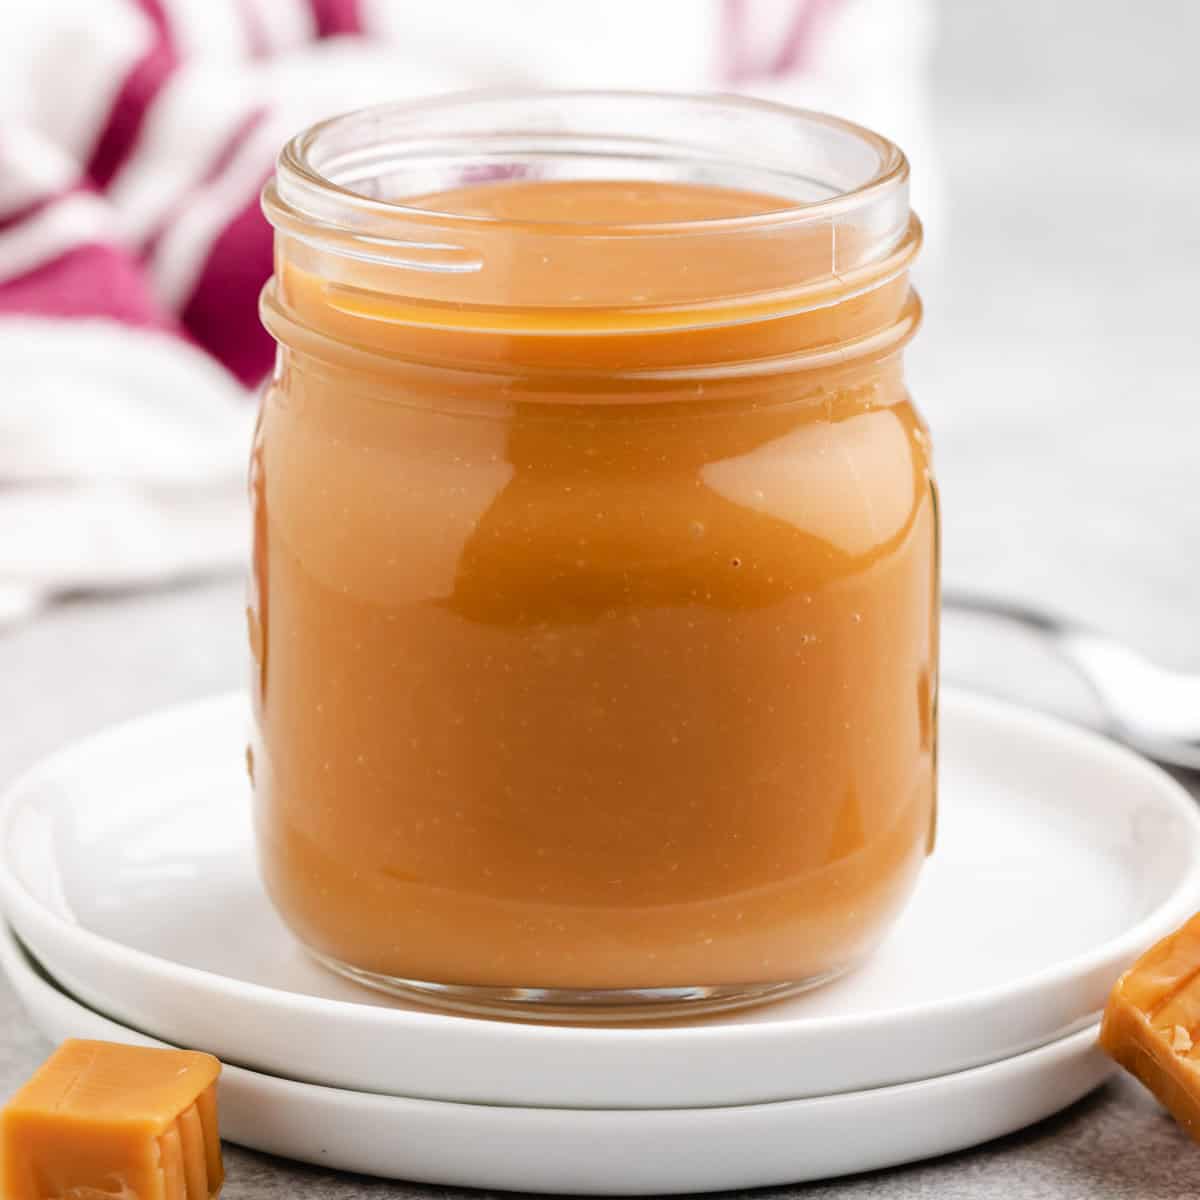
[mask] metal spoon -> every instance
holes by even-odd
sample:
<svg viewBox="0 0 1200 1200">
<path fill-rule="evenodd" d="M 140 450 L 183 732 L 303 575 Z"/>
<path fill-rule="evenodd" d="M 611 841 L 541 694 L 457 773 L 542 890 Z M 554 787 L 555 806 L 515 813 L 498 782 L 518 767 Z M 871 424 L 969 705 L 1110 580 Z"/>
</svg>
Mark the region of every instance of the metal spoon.
<svg viewBox="0 0 1200 1200">
<path fill-rule="evenodd" d="M 950 588 L 943 593 L 943 605 L 949 609 L 1001 618 L 1021 625 L 1041 635 L 1090 688 L 1105 716 L 1110 733 L 1158 762 L 1200 771 L 1200 674 L 1191 674 L 1165 669 L 1107 634 L 1097 632 L 1053 613 L 1018 602 L 983 596 Z"/>
</svg>

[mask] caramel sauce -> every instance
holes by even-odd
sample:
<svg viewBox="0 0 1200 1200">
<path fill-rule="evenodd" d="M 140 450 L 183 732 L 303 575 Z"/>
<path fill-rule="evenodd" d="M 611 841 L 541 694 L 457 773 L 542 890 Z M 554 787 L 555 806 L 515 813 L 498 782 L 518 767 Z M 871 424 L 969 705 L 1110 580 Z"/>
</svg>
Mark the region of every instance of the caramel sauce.
<svg viewBox="0 0 1200 1200">
<path fill-rule="evenodd" d="M 506 987 L 629 988 L 798 981 L 840 969 L 866 955 L 899 910 L 933 841 L 938 524 L 926 433 L 903 385 L 898 352 L 918 314 L 902 270 L 799 311 L 790 295 L 738 296 L 745 246 L 732 233 L 687 267 L 686 285 L 723 298 L 718 304 L 679 303 L 680 276 L 663 273 L 637 236 L 614 237 L 604 269 L 628 277 L 631 304 L 618 310 L 537 304 L 546 278 L 514 261 L 506 306 L 473 300 L 472 279 L 451 280 L 457 301 L 387 295 L 281 257 L 264 315 L 285 349 L 263 403 L 251 472 L 256 537 L 251 615 L 256 667 L 256 815 L 262 873 L 275 904 L 303 943 L 346 964 L 400 979 Z M 477 186 L 419 202 L 440 210 L 531 222 L 657 222 L 742 216 L 782 207 L 778 199 L 693 185 L 521 182 Z M 792 257 L 797 278 L 813 273 L 825 245 L 801 232 L 758 251 Z M 566 250 L 552 266 L 559 279 L 597 268 Z"/>
</svg>

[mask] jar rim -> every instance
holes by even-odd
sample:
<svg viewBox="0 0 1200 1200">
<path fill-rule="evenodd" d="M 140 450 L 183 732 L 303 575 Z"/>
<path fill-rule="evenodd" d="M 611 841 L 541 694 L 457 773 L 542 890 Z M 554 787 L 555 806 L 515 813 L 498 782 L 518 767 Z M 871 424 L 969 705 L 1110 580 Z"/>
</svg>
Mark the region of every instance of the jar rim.
<svg viewBox="0 0 1200 1200">
<path fill-rule="evenodd" d="M 756 321 L 827 307 L 875 290 L 905 271 L 920 245 L 920 228 L 908 205 L 908 160 L 889 139 L 840 118 L 737 95 L 659 92 L 484 90 L 364 109 L 325 120 L 293 138 L 281 152 L 278 169 L 263 191 L 263 209 L 276 231 L 276 260 L 297 278 L 319 279 L 340 308 L 377 322 L 526 333 L 529 313 L 554 314 L 592 332 L 655 331 Z M 664 220 L 631 220 L 628 204 L 610 222 L 596 204 L 578 220 L 545 219 L 537 212 L 440 211 L 437 197 L 509 182 L 529 183 L 683 184 L 751 198 L 754 206 L 676 209 Z M 724 262 L 723 271 L 694 268 Z"/>
<path fill-rule="evenodd" d="M 303 201 L 316 195 L 345 205 L 349 213 L 386 219 L 402 218 L 448 229 L 535 231 L 542 237 L 558 235 L 573 237 L 669 236 L 761 230 L 765 226 L 818 223 L 868 207 L 885 193 L 900 191 L 907 211 L 908 160 L 891 140 L 855 122 L 827 113 L 733 93 L 686 93 L 639 90 L 587 89 L 478 89 L 449 93 L 425 99 L 387 103 L 344 112 L 315 123 L 287 141 L 278 156 L 276 181 L 268 186 L 268 216 L 275 200 L 303 215 L 311 207 Z M 338 180 L 318 156 L 321 144 L 340 134 L 353 136 L 356 125 L 376 134 L 388 123 L 464 110 L 472 106 L 521 103 L 556 105 L 581 103 L 658 105 L 685 104 L 690 107 L 771 119 L 846 139 L 875 153 L 875 166 L 863 178 L 827 196 L 744 215 L 690 218 L 686 220 L 614 221 L 535 219 L 447 211 L 374 196 Z M 327 204 L 312 206 L 311 214 L 319 219 L 327 209 Z"/>
</svg>

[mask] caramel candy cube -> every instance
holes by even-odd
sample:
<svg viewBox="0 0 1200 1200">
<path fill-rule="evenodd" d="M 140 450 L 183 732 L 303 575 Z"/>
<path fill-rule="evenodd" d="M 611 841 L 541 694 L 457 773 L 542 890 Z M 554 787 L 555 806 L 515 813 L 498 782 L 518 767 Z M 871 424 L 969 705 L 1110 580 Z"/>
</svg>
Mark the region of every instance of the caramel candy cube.
<svg viewBox="0 0 1200 1200">
<path fill-rule="evenodd" d="M 1149 949 L 1118 982 L 1107 1003 L 1100 1035 L 1101 1046 L 1110 1056 L 1144 1083 L 1192 1137 L 1200 1142 L 1200 913 L 1178 930 Z"/>
<path fill-rule="evenodd" d="M 223 1174 L 216 1105 L 216 1080 L 221 1068 L 217 1059 L 202 1053 L 72 1039 L 64 1042 L 0 1113 L 0 1195 L 5 1200 L 212 1200 L 221 1189 Z"/>
</svg>

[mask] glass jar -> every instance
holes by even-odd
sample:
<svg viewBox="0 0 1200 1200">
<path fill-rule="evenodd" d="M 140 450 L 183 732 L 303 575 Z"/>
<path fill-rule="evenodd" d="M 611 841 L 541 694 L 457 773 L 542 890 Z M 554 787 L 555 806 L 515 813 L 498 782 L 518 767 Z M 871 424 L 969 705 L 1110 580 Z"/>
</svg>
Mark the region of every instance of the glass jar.
<svg viewBox="0 0 1200 1200">
<path fill-rule="evenodd" d="M 474 1011 L 556 1017 L 642 1017 L 747 1003 L 827 980 L 864 959 L 901 909 L 934 838 L 939 526 L 926 431 L 904 387 L 900 353 L 920 321 L 907 270 L 919 244 L 902 153 L 881 137 L 834 118 L 731 97 L 539 93 L 469 95 L 355 113 L 317 125 L 285 147 L 263 203 L 276 232 L 275 274 L 263 293 L 263 319 L 279 345 L 277 367 L 263 395 L 251 470 L 255 539 L 250 610 L 257 730 L 251 756 L 260 865 L 272 901 L 301 942 L 331 967 L 371 985 Z"/>
</svg>

